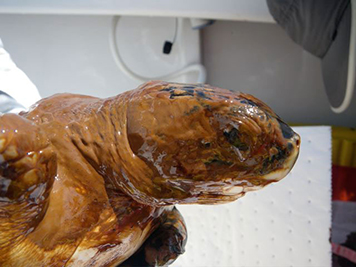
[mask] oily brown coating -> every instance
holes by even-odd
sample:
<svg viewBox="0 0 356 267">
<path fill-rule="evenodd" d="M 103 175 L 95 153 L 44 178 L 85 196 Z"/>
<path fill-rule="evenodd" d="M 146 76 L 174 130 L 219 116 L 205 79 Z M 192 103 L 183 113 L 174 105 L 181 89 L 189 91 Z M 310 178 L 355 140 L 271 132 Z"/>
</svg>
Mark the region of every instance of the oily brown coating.
<svg viewBox="0 0 356 267">
<path fill-rule="evenodd" d="M 65 135 L 55 134 L 55 123 L 52 125 L 53 129 L 51 141 L 56 145 L 52 145 L 42 129 L 24 118 L 11 114 L 0 117 L 0 138 L 1 142 L 0 157 L 0 173 L 1 177 L 0 206 L 0 266 L 110 266 L 121 262 L 134 253 L 151 232 L 155 230 L 165 218 L 164 212 L 170 208 L 156 208 L 138 203 L 118 190 L 113 190 L 109 184 L 105 185 L 104 179 L 85 161 L 81 161 L 81 157 Z"/>
<path fill-rule="evenodd" d="M 297 157 L 299 148 L 299 137 L 275 115 L 273 111 L 260 101 L 248 95 L 203 85 L 174 84 L 162 82 L 149 82 L 135 90 L 107 99 L 68 94 L 56 95 L 38 102 L 30 112 L 18 115 L 4 115 L 0 117 L 0 265 L 29 266 L 109 266 L 121 263 L 133 254 L 172 211 L 172 203 L 193 203 L 212 204 L 232 201 L 242 196 L 248 191 L 258 189 L 285 176 L 292 167 Z"/>
<path fill-rule="evenodd" d="M 288 171 L 293 165 L 299 150 L 299 137 L 264 103 L 249 95 L 241 93 L 204 85 L 195 85 L 160 83 L 148 83 L 143 86 L 143 90 L 138 90 L 132 94 L 127 114 L 127 135 L 133 155 L 131 159 L 136 160 L 142 169 L 142 174 L 138 175 L 136 168 L 123 168 L 124 172 L 136 189 L 132 194 L 138 194 L 141 199 L 148 196 L 147 200 L 158 204 L 175 203 L 196 203 L 209 204 L 226 202 L 234 200 L 248 191 L 260 188 L 285 176 Z M 143 176 L 147 177 L 148 186 L 141 182 Z M 140 176 L 140 181 L 134 178 Z"/>
</svg>

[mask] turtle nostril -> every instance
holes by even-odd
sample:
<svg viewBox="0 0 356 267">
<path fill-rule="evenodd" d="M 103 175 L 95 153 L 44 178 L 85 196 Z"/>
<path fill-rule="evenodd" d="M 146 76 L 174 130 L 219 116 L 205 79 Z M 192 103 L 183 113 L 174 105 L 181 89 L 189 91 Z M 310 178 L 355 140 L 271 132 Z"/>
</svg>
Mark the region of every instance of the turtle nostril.
<svg viewBox="0 0 356 267">
<path fill-rule="evenodd" d="M 293 138 L 291 139 L 295 142 L 293 142 L 298 150 L 299 146 L 300 147 L 301 140 L 300 142 L 300 136 L 299 135 L 295 133 Z"/>
</svg>

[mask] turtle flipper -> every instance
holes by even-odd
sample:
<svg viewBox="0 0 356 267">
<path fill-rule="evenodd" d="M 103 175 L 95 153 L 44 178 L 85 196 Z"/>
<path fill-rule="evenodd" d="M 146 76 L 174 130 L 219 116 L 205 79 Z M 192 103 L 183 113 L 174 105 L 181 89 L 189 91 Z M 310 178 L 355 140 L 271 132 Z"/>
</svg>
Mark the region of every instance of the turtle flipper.
<svg viewBox="0 0 356 267">
<path fill-rule="evenodd" d="M 127 267 L 132 266 L 166 266 L 172 264 L 176 260 L 179 255 L 184 253 L 184 248 L 187 241 L 187 232 L 184 220 L 179 211 L 174 206 L 173 210 L 166 212 L 166 220 L 161 224 L 157 230 L 155 230 L 142 246 L 140 250 L 119 266 Z"/>
<path fill-rule="evenodd" d="M 42 220 L 47 208 L 47 200 L 56 172 L 56 157 L 51 147 L 49 142 L 38 126 L 20 116 L 13 114 L 0 115 L 0 264 L 6 262 L 8 257 L 11 257 L 11 248 L 20 244 L 36 227 L 38 223 Z"/>
</svg>

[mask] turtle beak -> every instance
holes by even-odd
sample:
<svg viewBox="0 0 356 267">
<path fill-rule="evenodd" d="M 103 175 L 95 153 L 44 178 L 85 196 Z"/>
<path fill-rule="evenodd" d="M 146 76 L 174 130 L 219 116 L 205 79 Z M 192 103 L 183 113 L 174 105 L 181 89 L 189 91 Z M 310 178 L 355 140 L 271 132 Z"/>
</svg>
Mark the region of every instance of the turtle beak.
<svg viewBox="0 0 356 267">
<path fill-rule="evenodd" d="M 293 167 L 297 159 L 299 154 L 300 142 L 300 136 L 292 130 L 289 126 L 282 122 L 281 125 L 281 129 L 283 136 L 287 141 L 287 146 L 286 148 L 288 152 L 288 155 L 283 164 L 282 167 L 264 176 L 264 179 L 278 181 L 285 177 L 290 171 Z"/>
</svg>

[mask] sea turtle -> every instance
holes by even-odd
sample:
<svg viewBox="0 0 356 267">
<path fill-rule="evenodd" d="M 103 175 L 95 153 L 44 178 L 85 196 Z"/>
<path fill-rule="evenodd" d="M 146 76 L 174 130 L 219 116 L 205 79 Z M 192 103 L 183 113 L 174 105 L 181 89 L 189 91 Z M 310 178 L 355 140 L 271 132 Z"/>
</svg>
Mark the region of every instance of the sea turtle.
<svg viewBox="0 0 356 267">
<path fill-rule="evenodd" d="M 134 90 L 107 99 L 71 94 L 60 94 L 41 100 L 28 112 L 24 112 L 19 115 L 5 114 L 0 117 L 0 265 L 5 266 L 138 266 L 149 266 L 170 264 L 183 252 L 187 236 L 183 219 L 174 204 L 214 204 L 234 201 L 249 191 L 259 189 L 284 177 L 295 163 L 299 150 L 299 136 L 288 126 L 265 104 L 250 95 L 200 84 L 181 84 L 155 81 L 147 83 Z"/>
</svg>

